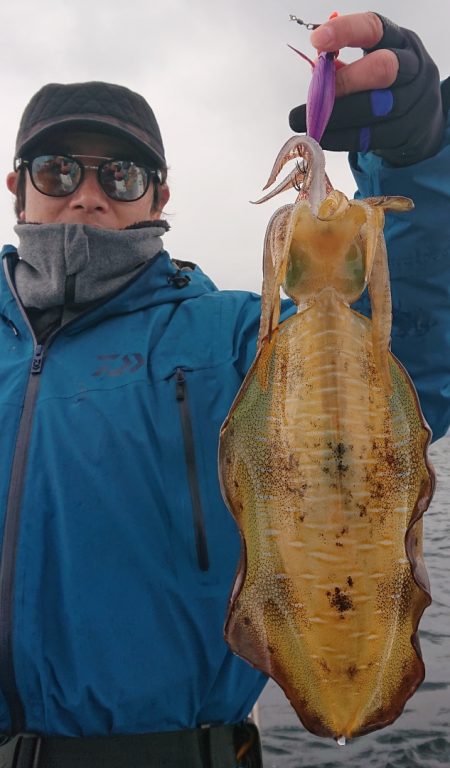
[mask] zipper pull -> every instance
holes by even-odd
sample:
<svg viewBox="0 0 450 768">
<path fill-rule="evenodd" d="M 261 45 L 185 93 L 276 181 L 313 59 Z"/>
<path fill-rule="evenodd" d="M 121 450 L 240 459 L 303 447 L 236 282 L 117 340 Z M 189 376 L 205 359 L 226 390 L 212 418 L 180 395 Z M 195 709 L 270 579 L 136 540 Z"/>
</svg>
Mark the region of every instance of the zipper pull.
<svg viewBox="0 0 450 768">
<path fill-rule="evenodd" d="M 11 320 L 7 317 L 5 315 L 1 314 L 0 316 L 6 326 L 10 328 L 16 337 L 19 337 L 20 335 L 19 331 L 15 325 L 12 320 Z"/>
<path fill-rule="evenodd" d="M 32 361 L 31 368 L 31 374 L 33 375 L 41 373 L 43 365 L 44 359 L 44 345 L 36 345 Z"/>
<path fill-rule="evenodd" d="M 185 380 L 184 375 L 182 369 L 178 368 L 176 371 L 176 397 L 177 401 L 183 401 L 185 398 Z"/>
</svg>

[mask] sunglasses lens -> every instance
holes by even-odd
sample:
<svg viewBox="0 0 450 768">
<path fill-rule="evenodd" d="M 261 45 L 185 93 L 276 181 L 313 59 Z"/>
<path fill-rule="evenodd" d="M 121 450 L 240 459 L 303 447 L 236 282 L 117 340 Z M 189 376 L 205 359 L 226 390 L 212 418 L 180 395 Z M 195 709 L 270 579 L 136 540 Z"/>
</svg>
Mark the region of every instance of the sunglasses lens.
<svg viewBox="0 0 450 768">
<path fill-rule="evenodd" d="M 61 197 L 70 195 L 78 188 L 83 177 L 83 164 L 73 157 L 53 154 L 38 156 L 31 161 L 30 170 L 33 185 L 43 194 L 55 197 Z M 120 201 L 134 201 L 139 199 L 144 195 L 148 188 L 151 176 L 154 172 L 129 160 L 117 160 L 113 159 L 102 163 L 98 166 L 85 165 L 87 169 L 98 168 L 98 177 L 100 184 L 104 191 L 110 198 Z"/>
<path fill-rule="evenodd" d="M 82 170 L 78 162 L 72 158 L 59 155 L 43 155 L 33 159 L 30 170 L 33 183 L 38 190 L 42 193 L 51 196 L 59 197 L 69 195 L 74 192 L 81 180 Z"/>
<path fill-rule="evenodd" d="M 121 201 L 133 201 L 142 197 L 145 193 L 149 184 L 150 172 L 145 168 L 127 160 L 112 160 L 101 165 L 100 170 L 100 183 L 107 195 L 113 199 Z"/>
</svg>

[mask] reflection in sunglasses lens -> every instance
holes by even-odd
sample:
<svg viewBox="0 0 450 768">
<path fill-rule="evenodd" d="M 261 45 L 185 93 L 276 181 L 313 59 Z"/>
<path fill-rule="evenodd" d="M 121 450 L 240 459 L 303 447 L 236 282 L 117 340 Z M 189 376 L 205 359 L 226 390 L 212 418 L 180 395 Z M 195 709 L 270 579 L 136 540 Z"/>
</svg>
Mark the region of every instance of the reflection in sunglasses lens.
<svg viewBox="0 0 450 768">
<path fill-rule="evenodd" d="M 131 161 L 125 161 L 115 160 L 112 162 L 106 163 L 101 166 L 100 182 L 105 192 L 114 199 L 121 200 L 136 200 L 141 197 L 145 193 L 147 186 L 147 173 L 144 168 L 136 165 Z"/>
<path fill-rule="evenodd" d="M 72 194 L 81 183 L 84 166 L 82 162 L 72 157 L 61 155 L 43 155 L 33 159 L 30 168 L 31 176 L 34 186 L 42 193 L 51 196 L 60 197 Z M 149 181 L 149 173 L 144 167 L 137 165 L 131 160 L 106 160 L 93 168 L 98 168 L 98 180 L 105 193 L 112 199 L 126 201 L 135 201 L 144 195 L 148 187 Z M 93 167 L 86 164 L 87 169 Z"/>
<path fill-rule="evenodd" d="M 45 155 L 35 158 L 32 163 L 31 170 L 32 179 L 35 185 L 38 190 L 45 194 L 53 196 L 64 196 L 72 193 L 76 188 L 80 181 L 82 172 L 81 167 L 77 161 L 71 158 L 59 155 Z"/>
</svg>

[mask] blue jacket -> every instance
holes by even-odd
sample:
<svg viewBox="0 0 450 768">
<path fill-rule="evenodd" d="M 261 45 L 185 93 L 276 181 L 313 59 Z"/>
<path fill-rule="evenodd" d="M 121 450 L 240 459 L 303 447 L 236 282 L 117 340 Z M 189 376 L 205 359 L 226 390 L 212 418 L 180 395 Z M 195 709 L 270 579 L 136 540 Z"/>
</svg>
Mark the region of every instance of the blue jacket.
<svg viewBox="0 0 450 768">
<path fill-rule="evenodd" d="M 171 281 L 178 269 L 164 251 L 139 276 L 106 302 L 65 325 L 44 348 L 35 347 L 29 327 L 3 273 L 0 284 L 0 380 L 0 510 L 3 539 L 0 572 L 0 731 L 24 730 L 49 734 L 78 735 L 142 732 L 188 728 L 204 723 L 238 721 L 247 715 L 263 686 L 266 678 L 229 652 L 222 638 L 224 616 L 239 554 L 239 536 L 219 492 L 217 473 L 217 434 L 255 353 L 260 307 L 258 296 L 246 292 L 218 291 L 198 267 L 189 273 L 190 281 L 179 288 Z M 390 191 L 415 197 L 416 212 L 389 217 L 388 226 L 395 311 L 393 349 L 413 374 L 428 420 L 437 438 L 448 428 L 450 408 L 450 304 L 449 149 L 412 169 L 389 170 L 374 156 L 354 158 L 355 170 L 363 195 Z M 3 252 L 6 273 L 13 268 L 14 249 L 8 245 Z"/>
</svg>

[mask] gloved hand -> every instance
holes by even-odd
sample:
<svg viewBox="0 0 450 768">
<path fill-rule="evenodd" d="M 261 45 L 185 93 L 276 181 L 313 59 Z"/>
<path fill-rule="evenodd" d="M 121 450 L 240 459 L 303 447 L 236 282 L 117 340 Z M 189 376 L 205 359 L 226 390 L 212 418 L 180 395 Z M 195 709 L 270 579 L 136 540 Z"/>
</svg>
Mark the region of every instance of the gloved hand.
<svg viewBox="0 0 450 768">
<path fill-rule="evenodd" d="M 383 30 L 371 13 L 339 17 L 312 32 L 311 43 L 321 45 L 320 50 L 332 51 L 348 45 L 362 47 L 364 51 L 363 59 L 338 69 L 336 75 L 337 95 L 344 93 L 337 99 L 327 128 L 321 140 L 322 147 L 329 150 L 374 151 L 394 165 L 410 165 L 436 153 L 442 141 L 446 113 L 450 100 L 450 79 L 444 82 L 441 96 L 439 71 L 418 37 L 414 32 L 400 27 L 385 17 L 376 14 L 381 22 Z M 395 66 L 391 84 L 385 82 L 390 73 L 379 66 L 381 48 L 393 51 L 398 61 L 398 70 Z M 297 132 L 306 132 L 306 104 L 291 110 L 289 118 L 291 128 Z M 324 44 L 322 32 L 325 26 L 332 31 L 332 38 Z M 379 33 L 381 37 L 373 45 L 373 40 Z M 364 42 L 372 36 L 370 47 Z"/>
</svg>

